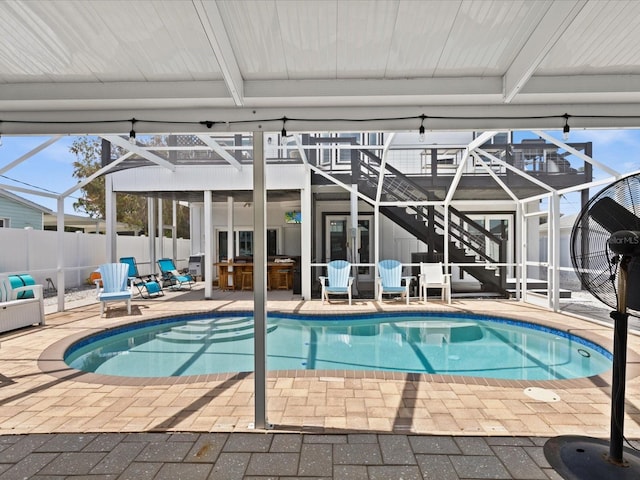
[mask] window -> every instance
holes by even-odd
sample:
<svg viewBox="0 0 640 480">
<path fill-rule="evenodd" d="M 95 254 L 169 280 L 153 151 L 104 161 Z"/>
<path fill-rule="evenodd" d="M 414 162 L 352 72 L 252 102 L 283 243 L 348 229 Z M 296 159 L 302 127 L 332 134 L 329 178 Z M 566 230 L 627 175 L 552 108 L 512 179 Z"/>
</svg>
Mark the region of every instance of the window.
<svg viewBox="0 0 640 480">
<path fill-rule="evenodd" d="M 10 222 L 8 218 L 0 218 L 0 228 L 9 228 L 10 226 Z"/>
<path fill-rule="evenodd" d="M 253 231 L 237 231 L 236 234 L 236 246 L 235 248 L 237 253 L 235 256 L 253 256 Z M 218 231 L 218 257 L 220 262 L 224 262 L 227 261 L 228 242 L 227 231 Z M 266 233 L 267 247 L 267 256 L 275 256 L 277 253 L 277 229 L 268 229 Z"/>
</svg>

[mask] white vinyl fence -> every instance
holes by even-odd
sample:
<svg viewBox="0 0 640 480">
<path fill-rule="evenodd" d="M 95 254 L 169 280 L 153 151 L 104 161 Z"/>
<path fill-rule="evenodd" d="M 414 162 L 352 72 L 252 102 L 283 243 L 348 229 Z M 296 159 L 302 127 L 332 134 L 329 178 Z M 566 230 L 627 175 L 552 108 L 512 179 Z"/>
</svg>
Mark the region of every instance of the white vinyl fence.
<svg viewBox="0 0 640 480">
<path fill-rule="evenodd" d="M 0 228 L 0 274 L 30 274 L 37 283 L 49 288 L 47 277 L 55 284 L 57 278 L 58 232 L 27 229 Z M 72 233 L 64 232 L 64 245 L 63 268 L 65 274 L 65 288 L 75 288 L 87 283 L 89 276 L 102 263 L 106 262 L 107 236 L 98 234 Z M 117 258 L 127 256 L 135 257 L 141 275 L 158 271 L 157 265 L 149 265 L 149 237 L 117 236 Z M 188 239 L 178 239 L 176 265 L 179 269 L 188 266 L 190 243 Z M 173 257 L 173 239 L 165 238 L 161 249 L 156 239 L 156 257 Z"/>
</svg>

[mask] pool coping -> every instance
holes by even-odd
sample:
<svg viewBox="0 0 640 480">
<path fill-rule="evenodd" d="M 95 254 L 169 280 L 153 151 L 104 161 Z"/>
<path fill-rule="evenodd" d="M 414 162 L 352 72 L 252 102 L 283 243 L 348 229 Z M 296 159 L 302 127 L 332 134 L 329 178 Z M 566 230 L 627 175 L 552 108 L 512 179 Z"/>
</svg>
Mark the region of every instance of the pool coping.
<svg viewBox="0 0 640 480">
<path fill-rule="evenodd" d="M 145 386 L 191 384 L 202 382 L 220 382 L 241 376 L 245 378 L 254 378 L 253 372 L 233 372 L 171 377 L 122 377 L 85 372 L 71 368 L 63 361 L 64 354 L 70 346 L 88 336 L 134 324 L 183 316 L 188 317 L 212 313 L 212 309 L 202 311 L 193 311 L 183 315 L 167 314 L 133 321 L 129 319 L 120 321 L 111 325 L 75 333 L 53 343 L 44 349 L 37 361 L 38 368 L 44 373 L 60 379 L 72 379 L 79 382 L 98 384 L 124 386 Z M 267 371 L 267 378 L 272 379 L 288 378 L 351 379 L 368 379 L 477 385 L 510 388 L 524 388 L 535 386 L 542 388 L 572 388 L 605 387 L 610 386 L 611 369 L 597 375 L 574 379 L 552 380 L 524 380 L 496 379 L 481 377 L 374 370 L 353 370 L 329 369 L 327 370 L 281 370 Z M 510 313 L 509 316 L 478 314 L 479 317 L 495 318 L 529 323 L 551 328 L 583 338 L 611 352 L 613 350 L 612 339 L 589 330 L 569 328 L 554 321 L 527 318 L 526 315 Z M 627 354 L 627 381 L 640 376 L 640 354 L 630 350 Z M 283 310 L 270 310 L 269 313 L 299 316 L 304 314 Z M 408 314 L 415 315 L 415 310 L 400 309 L 389 313 L 395 315 Z M 253 314 L 252 310 L 238 309 L 224 312 L 231 315 L 249 313 Z M 335 312 L 313 312 L 313 316 L 336 316 Z M 354 311 L 353 315 L 343 314 L 339 316 L 375 315 L 374 311 L 362 314 Z M 440 313 L 450 315 L 457 312 L 431 310 L 430 315 Z M 469 313 L 459 313 L 463 315 L 473 315 Z"/>
</svg>

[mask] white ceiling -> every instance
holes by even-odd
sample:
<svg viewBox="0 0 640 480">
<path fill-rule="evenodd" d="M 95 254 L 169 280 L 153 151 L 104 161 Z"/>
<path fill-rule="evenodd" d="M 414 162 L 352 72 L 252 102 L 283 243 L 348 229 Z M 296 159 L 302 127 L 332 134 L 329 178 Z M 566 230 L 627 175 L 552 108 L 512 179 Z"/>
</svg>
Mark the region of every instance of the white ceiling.
<svg viewBox="0 0 640 480">
<path fill-rule="evenodd" d="M 0 132 L 5 134 L 52 133 L 127 133 L 132 125 L 125 120 L 135 118 L 137 132 L 181 132 L 208 131 L 201 121 L 215 122 L 212 130 L 281 130 L 285 115 L 287 131 L 308 130 L 417 129 L 424 114 L 427 129 L 562 128 L 566 112 L 572 127 L 640 127 L 640 2 L 633 0 L 248 0 L 82 1 L 0 1 Z M 354 123 L 343 119 L 376 120 Z"/>
</svg>

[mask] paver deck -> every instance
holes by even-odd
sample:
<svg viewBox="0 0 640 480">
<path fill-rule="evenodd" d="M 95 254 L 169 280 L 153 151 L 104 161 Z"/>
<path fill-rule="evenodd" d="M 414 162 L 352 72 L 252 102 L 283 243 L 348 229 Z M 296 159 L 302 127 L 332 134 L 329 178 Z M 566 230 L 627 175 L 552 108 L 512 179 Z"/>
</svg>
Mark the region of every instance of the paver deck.
<svg viewBox="0 0 640 480">
<path fill-rule="evenodd" d="M 533 479 L 560 478 L 548 465 L 541 450 L 547 438 L 568 434 L 608 438 L 610 417 L 610 374 L 587 379 L 543 382 L 503 381 L 412 374 L 302 371 L 270 372 L 268 379 L 268 417 L 275 429 L 262 432 L 254 429 L 253 376 L 245 373 L 191 378 L 143 379 L 104 377 L 70 370 L 60 359 L 69 338 L 127 322 L 188 312 L 252 310 L 251 292 L 233 293 L 214 292 L 214 300 L 202 300 L 202 289 L 189 292 L 169 292 L 163 299 L 134 300 L 132 316 L 126 316 L 126 308 L 110 308 L 106 318 L 99 318 L 99 305 L 91 303 L 47 315 L 47 325 L 0 335 L 0 478 L 64 478 L 76 475 L 88 478 L 216 478 L 342 478 Z M 431 300 L 426 304 L 415 300 L 408 309 L 472 312 L 512 317 L 547 324 L 577 333 L 610 348 L 612 328 L 512 301 L 486 300 L 456 300 L 450 305 Z M 269 292 L 268 310 L 303 312 L 345 312 L 405 311 L 405 303 L 356 300 L 352 307 L 338 300 L 322 307 L 320 300 L 304 302 L 285 291 Z M 630 334 L 626 400 L 625 435 L 636 448 L 640 448 L 640 337 Z M 523 392 L 529 386 L 551 390 L 560 401 L 535 400 Z"/>
</svg>

